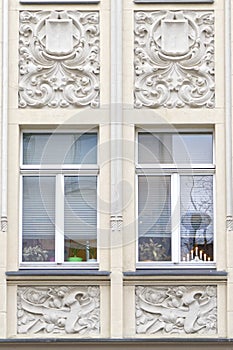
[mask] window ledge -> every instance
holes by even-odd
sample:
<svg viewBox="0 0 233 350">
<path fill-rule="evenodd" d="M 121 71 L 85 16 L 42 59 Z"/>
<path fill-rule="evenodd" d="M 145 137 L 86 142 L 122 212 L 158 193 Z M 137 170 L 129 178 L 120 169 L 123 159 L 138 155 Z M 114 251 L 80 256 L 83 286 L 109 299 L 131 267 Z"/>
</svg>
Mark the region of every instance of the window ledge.
<svg viewBox="0 0 233 350">
<path fill-rule="evenodd" d="M 124 272 L 124 278 L 125 284 L 150 283 L 154 281 L 159 281 L 163 282 L 170 281 L 181 283 L 190 283 L 197 282 L 209 284 L 210 283 L 226 283 L 227 279 L 227 275 L 228 275 L 226 271 L 218 271 L 210 269 L 204 270 L 203 269 L 199 270 L 200 269 L 174 270 L 161 269 L 155 270 L 144 270 L 140 269 L 142 270 Z"/>
<path fill-rule="evenodd" d="M 63 337 L 55 338 L 40 338 L 36 338 L 18 338 L 12 339 L 0 338 L 0 344 L 15 344 L 16 346 L 19 344 L 45 344 L 45 339 L 46 339 L 46 348 L 54 348 L 53 344 L 64 344 L 68 343 L 74 345 L 76 350 L 78 345 L 83 348 L 92 349 L 103 349 L 103 345 L 109 344 L 109 348 L 112 344 L 113 345 L 112 349 L 116 349 L 115 348 L 116 343 L 119 347 L 121 345 L 128 346 L 128 349 L 141 349 L 146 344 L 147 349 L 160 349 L 162 344 L 173 344 L 174 349 L 181 349 L 174 346 L 182 344 L 188 345 L 189 344 L 197 344 L 199 349 L 202 344 L 204 346 L 209 345 L 213 345 L 213 343 L 216 347 L 219 343 L 219 349 L 223 349 L 223 345 L 229 345 L 230 347 L 233 342 L 233 338 L 197 338 L 179 338 L 175 337 L 171 338 L 125 338 L 83 338 L 79 339 L 75 338 L 61 338 Z"/>
<path fill-rule="evenodd" d="M 6 272 L 6 278 L 8 282 L 17 283 L 28 281 L 33 282 L 37 281 L 38 282 L 47 282 L 51 283 L 59 281 L 61 283 L 65 281 L 73 281 L 71 282 L 79 281 L 80 283 L 85 282 L 83 283 L 89 282 L 101 284 L 107 283 L 108 285 L 110 282 L 110 271 L 82 270 L 67 270 L 63 269 L 61 270 L 55 269 L 57 270 L 51 270 L 41 269 L 39 270 L 28 270 L 10 271 Z"/>
</svg>

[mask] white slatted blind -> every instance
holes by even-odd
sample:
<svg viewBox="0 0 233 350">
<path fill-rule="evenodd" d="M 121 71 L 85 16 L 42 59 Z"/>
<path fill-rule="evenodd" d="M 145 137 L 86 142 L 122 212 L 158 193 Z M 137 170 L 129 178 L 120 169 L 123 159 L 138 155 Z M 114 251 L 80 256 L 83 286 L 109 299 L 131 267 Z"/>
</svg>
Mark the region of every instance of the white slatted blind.
<svg viewBox="0 0 233 350">
<path fill-rule="evenodd" d="M 162 236 L 166 236 L 171 234 L 170 222 L 171 216 L 171 181 L 170 176 L 139 176 L 138 181 L 138 187 L 139 199 L 138 203 L 139 225 L 139 236 Z"/>
<path fill-rule="evenodd" d="M 23 239 L 50 239 L 54 240 L 55 236 L 55 177 L 49 176 L 51 177 L 25 176 L 23 178 Z"/>
<path fill-rule="evenodd" d="M 23 137 L 23 165 L 32 164 L 36 165 L 45 164 L 97 164 L 97 133 L 88 133 L 82 134 L 78 133 L 72 134 L 74 133 L 53 133 L 25 133 Z"/>
<path fill-rule="evenodd" d="M 64 230 L 65 235 L 66 239 L 77 240 L 75 241 L 83 240 L 87 240 L 96 239 L 97 231 L 97 178 L 94 176 L 65 176 L 65 189 Z"/>
<path fill-rule="evenodd" d="M 212 134 L 204 133 L 206 134 L 196 133 L 143 133 L 139 133 L 138 139 L 139 143 L 138 147 L 138 162 L 142 164 L 154 164 L 158 163 L 165 164 L 173 163 L 184 164 L 198 164 L 202 163 L 211 164 L 213 161 L 213 138 Z"/>
</svg>

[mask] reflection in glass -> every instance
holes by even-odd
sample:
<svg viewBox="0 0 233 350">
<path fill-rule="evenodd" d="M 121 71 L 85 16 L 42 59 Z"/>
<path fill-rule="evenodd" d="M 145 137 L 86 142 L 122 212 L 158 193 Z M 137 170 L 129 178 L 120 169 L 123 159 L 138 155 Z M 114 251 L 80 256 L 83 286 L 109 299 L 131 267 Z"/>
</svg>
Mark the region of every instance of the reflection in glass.
<svg viewBox="0 0 233 350">
<path fill-rule="evenodd" d="M 213 259 L 213 177 L 204 175 L 202 176 L 197 175 L 195 176 L 181 176 L 181 261 L 212 261 Z"/>
</svg>

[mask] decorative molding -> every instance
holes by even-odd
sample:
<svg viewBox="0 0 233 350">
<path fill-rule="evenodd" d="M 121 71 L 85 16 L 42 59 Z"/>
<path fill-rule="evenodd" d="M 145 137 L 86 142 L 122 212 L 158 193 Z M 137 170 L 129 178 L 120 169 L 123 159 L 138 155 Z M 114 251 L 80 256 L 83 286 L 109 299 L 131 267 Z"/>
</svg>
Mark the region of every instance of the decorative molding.
<svg viewBox="0 0 233 350">
<path fill-rule="evenodd" d="M 123 218 L 122 215 L 111 215 L 110 221 L 111 227 L 111 231 L 121 231 L 122 229 L 123 222 Z"/>
<path fill-rule="evenodd" d="M 228 232 L 233 231 L 233 218 L 231 217 L 227 217 L 226 220 L 226 228 Z"/>
<path fill-rule="evenodd" d="M 62 108 L 86 106 L 99 107 L 99 16 L 98 11 L 87 12 L 83 11 L 20 11 L 19 50 L 20 57 L 19 66 L 19 107 L 23 108 L 28 107 L 42 108 L 46 106 L 51 108 L 62 107 Z"/>
<path fill-rule="evenodd" d="M 1 231 L 3 232 L 7 232 L 8 226 L 8 220 L 6 216 L 2 216 L 1 219 Z"/>
<path fill-rule="evenodd" d="M 217 286 L 211 286 L 152 286 L 150 287 L 136 286 L 136 330 L 137 334 L 153 334 L 170 335 L 174 336 L 179 334 L 183 335 L 187 334 L 189 335 L 198 334 L 213 335 L 217 333 Z"/>
<path fill-rule="evenodd" d="M 34 287 L 18 287 L 18 302 L 17 306 L 18 328 L 18 334 L 25 334 L 29 335 L 36 334 L 56 334 L 77 334 L 90 336 L 99 334 L 100 330 L 100 310 L 99 306 L 100 300 L 99 291 L 99 287 L 95 286 L 84 287 L 70 286 L 54 286 L 50 287 L 46 286 Z"/>
<path fill-rule="evenodd" d="M 149 12 L 135 11 L 135 107 L 140 108 L 144 106 L 156 108 L 163 107 L 169 108 L 196 107 L 202 107 L 213 108 L 215 101 L 214 64 L 214 11 L 159 11 Z"/>
</svg>

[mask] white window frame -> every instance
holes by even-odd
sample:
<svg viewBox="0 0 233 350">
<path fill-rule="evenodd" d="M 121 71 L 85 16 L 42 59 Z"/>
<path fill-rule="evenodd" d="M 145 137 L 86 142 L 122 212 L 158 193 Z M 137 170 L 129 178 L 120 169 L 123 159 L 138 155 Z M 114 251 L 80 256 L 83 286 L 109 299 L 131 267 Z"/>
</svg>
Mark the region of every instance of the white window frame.
<svg viewBox="0 0 233 350">
<path fill-rule="evenodd" d="M 215 165 L 215 134 L 213 128 L 191 128 L 173 129 L 160 128 L 156 129 L 152 128 L 150 129 L 138 128 L 136 131 L 136 138 L 135 142 L 136 148 L 135 152 L 136 160 L 135 174 L 136 194 L 136 204 L 135 206 L 136 212 L 136 269 L 142 269 L 169 268 L 173 269 L 180 268 L 189 268 L 187 269 L 196 268 L 201 269 L 216 268 L 216 204 Z M 178 216 L 179 220 L 176 221 L 179 222 L 176 228 L 171 224 L 171 261 L 157 261 L 147 262 L 139 261 L 139 239 L 138 220 L 139 222 L 138 213 L 138 202 L 139 198 L 138 193 L 138 180 L 139 176 L 161 176 L 162 174 L 171 176 L 171 206 L 172 218 L 174 218 L 174 213 Z M 189 261 L 180 261 L 180 243 L 181 237 L 180 233 L 180 177 L 184 175 L 208 175 L 213 176 L 213 256 L 214 260 L 209 262 L 197 263 Z M 179 166 L 179 164 L 146 164 L 140 165 L 138 162 L 138 137 L 139 133 L 154 133 L 158 134 L 167 133 L 173 133 L 175 132 L 180 133 L 184 132 L 191 133 L 201 133 L 199 134 L 211 133 L 213 138 L 213 164 L 193 164 L 185 166 L 186 165 Z"/>
<path fill-rule="evenodd" d="M 70 262 L 64 261 L 64 237 L 63 232 L 59 232 L 58 227 L 64 227 L 64 181 L 65 176 L 92 176 L 97 178 L 97 195 L 99 191 L 99 181 L 98 177 L 99 173 L 98 158 L 99 133 L 97 128 L 89 130 L 80 129 L 68 130 L 62 130 L 56 131 L 52 129 L 25 129 L 21 130 L 20 173 L 20 195 L 19 212 L 20 216 L 19 229 L 19 266 L 23 269 L 31 268 L 36 269 L 40 268 L 47 269 L 57 268 L 68 269 L 99 269 L 98 233 L 99 221 L 99 214 L 98 209 L 99 205 L 98 194 L 97 197 L 97 225 L 96 229 L 97 249 L 97 262 L 91 262 L 84 261 L 80 262 Z M 56 188 L 55 193 L 55 257 L 57 257 L 57 261 L 53 262 L 25 262 L 22 260 L 23 238 L 23 227 L 22 223 L 23 213 L 23 178 L 27 176 L 34 176 L 38 177 L 47 176 L 55 177 Z M 93 133 L 97 134 L 97 160 L 96 164 L 66 165 L 23 165 L 23 135 L 29 133 L 37 134 L 38 133 L 49 134 L 53 132 L 57 134 L 68 134 L 75 133 L 79 134 L 86 133 Z M 57 215 L 61 213 L 63 211 L 63 215 Z"/>
</svg>

